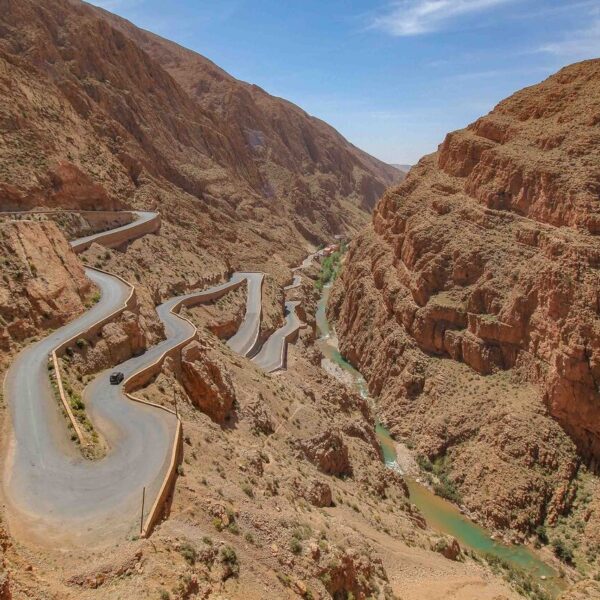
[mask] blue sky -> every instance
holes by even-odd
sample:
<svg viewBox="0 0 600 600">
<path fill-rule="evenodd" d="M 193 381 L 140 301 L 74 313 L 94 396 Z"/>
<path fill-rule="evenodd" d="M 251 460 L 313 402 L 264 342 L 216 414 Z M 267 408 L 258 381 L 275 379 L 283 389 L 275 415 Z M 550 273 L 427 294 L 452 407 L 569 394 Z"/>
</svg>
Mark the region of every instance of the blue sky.
<svg viewBox="0 0 600 600">
<path fill-rule="evenodd" d="M 434 151 L 447 132 L 467 125 L 516 90 L 538 82 L 565 65 L 587 58 L 600 57 L 600 0 L 185 0 L 94 0 L 95 4 L 120 15 L 140 26 L 201 53 L 238 78 L 259 85 L 272 94 L 288 99 L 334 126 L 353 143 L 387 162 L 413 164 L 424 154 Z"/>
</svg>

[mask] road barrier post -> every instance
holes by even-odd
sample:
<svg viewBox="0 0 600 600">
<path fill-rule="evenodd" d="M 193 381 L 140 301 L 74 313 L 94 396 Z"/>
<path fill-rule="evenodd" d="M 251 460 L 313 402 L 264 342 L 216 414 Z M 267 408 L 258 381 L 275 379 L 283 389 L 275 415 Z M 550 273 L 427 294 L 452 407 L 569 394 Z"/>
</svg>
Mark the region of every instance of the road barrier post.
<svg viewBox="0 0 600 600">
<path fill-rule="evenodd" d="M 141 512 L 140 525 L 140 535 L 143 535 L 144 515 L 145 494 L 146 487 L 143 487 L 142 502 Z"/>
</svg>

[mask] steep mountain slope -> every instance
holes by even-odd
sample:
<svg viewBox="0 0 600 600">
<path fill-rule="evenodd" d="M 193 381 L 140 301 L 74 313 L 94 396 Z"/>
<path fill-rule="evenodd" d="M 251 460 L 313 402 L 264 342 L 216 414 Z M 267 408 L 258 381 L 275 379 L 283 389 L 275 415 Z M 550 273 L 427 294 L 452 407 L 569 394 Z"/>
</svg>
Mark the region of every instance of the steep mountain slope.
<svg viewBox="0 0 600 600">
<path fill-rule="evenodd" d="M 207 59 L 174 43 L 135 27 L 131 23 L 98 9 L 112 24 L 134 40 L 171 74 L 176 81 L 205 109 L 219 116 L 238 153 L 236 158 L 245 164 L 258 164 L 265 185 L 278 195 L 290 196 L 300 211 L 302 196 L 308 194 L 311 199 L 308 210 L 321 210 L 332 194 L 340 199 L 349 198 L 363 208 L 370 211 L 384 190 L 381 181 L 390 182 L 402 176 L 391 165 L 385 165 L 348 143 L 329 125 L 308 115 L 302 110 L 288 101 L 271 96 L 257 86 L 238 81 Z"/>
<path fill-rule="evenodd" d="M 22 208 L 38 204 L 56 206 L 105 207 L 128 203 L 162 205 L 176 197 L 195 203 L 189 212 L 215 212 L 210 218 L 225 226 L 245 222 L 261 236 L 279 229 L 283 239 L 301 245 L 303 236 L 313 242 L 322 241 L 337 232 L 360 225 L 382 190 L 396 177 L 396 170 L 356 149 L 331 128 L 287 102 L 273 98 L 253 86 L 237 82 L 203 58 L 83 3 L 65 0 L 39 2 L 2 0 L 0 15 L 1 120 L 7 136 L 0 150 L 0 199 L 3 208 Z M 268 244 L 262 244 L 265 257 L 272 251 Z"/>
<path fill-rule="evenodd" d="M 373 392 L 379 395 L 381 412 L 399 438 L 413 442 L 419 452 L 446 465 L 466 505 L 492 526 L 528 533 L 544 521 L 553 526 L 575 499 L 579 454 L 594 463 L 600 455 L 600 319 L 600 241 L 600 59 L 567 67 L 541 84 L 517 93 L 466 129 L 448 135 L 436 154 L 423 158 L 402 184 L 386 193 L 375 210 L 372 224 L 353 244 L 329 309 L 336 318 L 343 351 L 363 371 Z"/>
</svg>

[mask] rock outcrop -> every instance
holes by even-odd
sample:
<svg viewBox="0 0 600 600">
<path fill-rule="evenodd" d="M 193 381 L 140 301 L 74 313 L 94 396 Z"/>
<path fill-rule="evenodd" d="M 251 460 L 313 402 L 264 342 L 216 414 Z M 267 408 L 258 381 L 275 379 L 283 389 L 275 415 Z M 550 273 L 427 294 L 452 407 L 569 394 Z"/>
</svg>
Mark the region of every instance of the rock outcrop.
<svg viewBox="0 0 600 600">
<path fill-rule="evenodd" d="M 236 399 L 235 390 L 230 376 L 223 362 L 219 359 L 218 354 L 205 342 L 195 340 L 182 349 L 181 380 L 184 387 L 193 404 L 217 423 L 223 424 L 229 415 Z"/>
<path fill-rule="evenodd" d="M 600 391 L 600 295 L 598 224 L 600 217 L 600 59 L 569 66 L 542 83 L 517 93 L 466 129 L 449 134 L 437 153 L 423 158 L 402 184 L 386 193 L 376 207 L 372 225 L 353 242 L 329 307 L 329 315 L 336 320 L 343 353 L 362 370 L 397 435 L 415 439 L 420 451 L 432 457 L 450 454 L 466 499 L 479 509 L 493 499 L 491 489 L 505 488 L 507 504 L 488 520 L 504 527 L 528 528 L 507 507 L 526 512 L 530 524 L 543 519 L 550 506 L 562 504 L 557 492 L 575 473 L 577 458 L 565 430 L 588 459 L 600 458 Z"/>
<path fill-rule="evenodd" d="M 0 569 L 0 600 L 11 600 L 12 597 L 10 589 L 9 580 L 8 574 L 4 571 Z"/>
<path fill-rule="evenodd" d="M 433 550 L 440 553 L 446 558 L 454 561 L 459 560 L 461 555 L 461 551 L 460 546 L 458 542 L 455 538 L 441 538 L 434 544 Z"/>
<path fill-rule="evenodd" d="M 319 507 L 328 507 L 333 505 L 333 500 L 331 487 L 323 480 L 315 478 L 311 478 L 305 481 L 295 480 L 294 483 L 294 488 L 298 490 L 298 495 L 305 499 L 314 506 Z"/>
<path fill-rule="evenodd" d="M 0 349 L 8 351 L 14 342 L 19 342 L 34 335 L 40 330 L 58 326 L 73 318 L 84 309 L 85 298 L 91 294 L 91 283 L 86 277 L 82 266 L 63 235 L 54 223 L 47 221 L 13 221 L 7 218 L 0 226 L 0 255 L 2 259 L 2 278 L 0 282 Z"/>
<path fill-rule="evenodd" d="M 140 354 L 146 350 L 148 344 L 143 326 L 145 320 L 127 309 L 115 320 L 104 325 L 97 334 L 86 338 L 81 338 L 80 342 L 67 351 L 71 356 L 70 363 L 77 368 L 79 374 L 92 374 L 122 363 L 134 356 Z"/>
<path fill-rule="evenodd" d="M 337 476 L 352 475 L 352 469 L 349 458 L 348 448 L 343 438 L 342 434 L 338 431 L 330 429 L 307 439 L 299 441 L 298 445 L 305 457 L 316 466 L 324 473 Z"/>
<path fill-rule="evenodd" d="M 369 598 L 375 591 L 374 581 L 386 582 L 387 578 L 381 559 L 374 559 L 354 549 L 350 548 L 337 554 L 334 559 L 330 559 L 326 568 L 322 570 L 320 576 L 327 590 L 333 598 L 346 598 L 350 596 L 357 598 Z"/>
</svg>

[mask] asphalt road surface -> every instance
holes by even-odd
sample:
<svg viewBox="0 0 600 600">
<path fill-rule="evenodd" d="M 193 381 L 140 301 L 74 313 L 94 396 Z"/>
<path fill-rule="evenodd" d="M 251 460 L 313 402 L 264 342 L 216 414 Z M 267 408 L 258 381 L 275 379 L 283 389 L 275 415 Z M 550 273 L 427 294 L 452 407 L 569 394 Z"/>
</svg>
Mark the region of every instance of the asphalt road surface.
<svg viewBox="0 0 600 600">
<path fill-rule="evenodd" d="M 247 284 L 247 292 L 246 315 L 237 333 L 227 341 L 227 345 L 235 352 L 245 357 L 252 356 L 256 351 L 259 344 L 259 337 L 262 308 L 262 286 L 264 275 L 263 273 L 237 273 L 236 275 L 246 278 Z"/>
<path fill-rule="evenodd" d="M 284 291 L 288 291 L 300 287 L 301 283 L 302 280 L 300 275 L 294 275 L 292 283 L 289 285 L 284 287 Z"/>
<path fill-rule="evenodd" d="M 267 372 L 272 372 L 284 368 L 286 364 L 287 352 L 287 337 L 300 328 L 302 324 L 296 312 L 296 307 L 301 303 L 297 301 L 288 301 L 285 303 L 286 315 L 286 320 L 284 325 L 272 334 L 264 344 L 253 360 L 257 365 Z"/>
<path fill-rule="evenodd" d="M 102 232 L 79 238 L 70 242 L 71 246 L 76 252 L 85 249 L 95 242 L 102 244 L 103 239 L 110 233 L 111 235 L 118 232 L 123 232 L 130 231 L 132 240 L 140 236 L 136 230 L 140 228 L 140 226 L 155 218 L 157 213 L 142 211 L 127 211 L 136 216 L 134 222 L 132 222 L 105 232 Z"/>
</svg>

